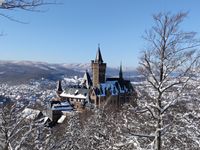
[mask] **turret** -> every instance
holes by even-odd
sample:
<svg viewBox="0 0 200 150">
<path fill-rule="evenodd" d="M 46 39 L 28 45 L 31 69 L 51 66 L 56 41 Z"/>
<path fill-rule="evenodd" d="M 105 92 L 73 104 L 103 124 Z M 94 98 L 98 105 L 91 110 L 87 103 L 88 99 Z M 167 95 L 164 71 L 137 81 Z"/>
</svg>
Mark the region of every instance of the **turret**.
<svg viewBox="0 0 200 150">
<path fill-rule="evenodd" d="M 121 62 L 120 66 L 119 75 L 119 79 L 121 79 L 122 81 L 123 77 L 122 64 Z"/>
<path fill-rule="evenodd" d="M 60 95 L 63 91 L 62 89 L 61 80 L 59 80 L 57 84 L 57 88 L 56 92 L 59 97 Z"/>
</svg>

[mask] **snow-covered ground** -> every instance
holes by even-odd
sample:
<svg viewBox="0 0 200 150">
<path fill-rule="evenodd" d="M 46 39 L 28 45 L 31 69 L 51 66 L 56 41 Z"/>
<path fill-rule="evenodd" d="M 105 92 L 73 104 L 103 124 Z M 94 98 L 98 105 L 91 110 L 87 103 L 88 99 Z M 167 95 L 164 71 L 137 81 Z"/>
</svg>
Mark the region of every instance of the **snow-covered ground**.
<svg viewBox="0 0 200 150">
<path fill-rule="evenodd" d="M 42 104 L 42 105 L 46 105 L 49 101 L 56 97 L 56 88 L 57 82 L 49 80 L 43 78 L 39 80 L 32 80 L 27 84 L 10 85 L 6 84 L 0 84 L 0 96 L 6 97 L 12 99 L 10 100 L 21 102 L 33 104 L 36 102 L 38 102 Z M 79 78 L 76 76 L 72 77 L 64 77 L 63 81 L 62 79 L 62 85 L 64 89 L 70 85 L 78 85 L 80 82 L 82 78 Z"/>
<path fill-rule="evenodd" d="M 99 112 L 99 114 L 88 117 L 84 127 L 81 127 L 78 123 L 81 119 L 76 116 L 70 116 L 72 117 L 69 121 L 69 126 L 65 126 L 64 130 L 59 130 L 63 132 L 63 136 L 60 132 L 59 137 L 64 136 L 59 141 L 55 134 L 55 144 L 59 145 L 62 141 L 64 139 L 63 143 L 67 144 L 73 142 L 77 145 L 76 140 L 80 142 L 79 145 L 82 148 L 88 144 L 90 146 L 87 142 L 90 141 L 91 143 L 97 141 L 97 145 L 101 145 L 102 149 L 108 149 L 109 145 L 113 143 L 113 149 L 126 149 L 127 146 L 133 149 L 140 147 L 138 146 L 139 144 L 142 148 L 146 145 L 152 142 L 150 137 L 150 140 L 146 139 L 141 140 L 137 137 L 132 136 L 129 132 L 138 133 L 137 135 L 141 135 L 148 132 L 151 137 L 154 131 L 154 123 L 149 116 L 148 113 L 143 114 L 134 113 L 135 109 L 126 109 L 127 105 L 121 112 L 119 111 L 117 115 L 114 113 L 100 114 L 104 112 Z M 199 109 L 200 106 L 198 97 L 199 90 L 198 86 L 196 82 L 191 82 L 192 85 L 196 85 L 197 88 L 191 91 L 185 91 L 178 104 L 167 116 L 168 117 L 174 118 L 173 126 L 174 132 L 170 132 L 165 138 L 165 141 L 169 144 L 172 137 L 178 138 L 187 137 L 192 142 L 182 141 L 183 145 L 187 145 L 191 143 L 191 142 L 195 143 L 195 137 L 197 142 L 199 141 L 198 132 L 200 128 L 198 125 L 198 121 L 200 116 Z M 22 105 L 25 103 L 33 104 L 37 102 L 41 103 L 44 107 L 52 98 L 56 97 L 56 82 L 54 82 L 43 78 L 39 80 L 33 80 L 28 84 L 14 85 L 0 84 L 0 95 L 7 97 L 18 102 L 17 104 Z M 145 82 L 134 82 L 134 86 L 135 86 L 137 90 L 139 95 L 144 95 L 143 90 L 149 89 L 145 92 L 154 93 L 154 90 Z M 63 89 L 71 84 L 76 85 L 82 80 L 76 76 L 72 77 L 67 77 L 67 76 L 63 78 L 62 83 Z M 85 139 L 85 137 L 91 137 L 86 141 L 82 141 L 82 144 L 79 139 Z M 65 119 L 64 115 L 58 122 L 63 122 Z M 164 121 L 170 121 L 169 119 Z M 66 137 L 64 133 L 67 133 Z M 73 137 L 73 140 L 69 139 Z"/>
</svg>

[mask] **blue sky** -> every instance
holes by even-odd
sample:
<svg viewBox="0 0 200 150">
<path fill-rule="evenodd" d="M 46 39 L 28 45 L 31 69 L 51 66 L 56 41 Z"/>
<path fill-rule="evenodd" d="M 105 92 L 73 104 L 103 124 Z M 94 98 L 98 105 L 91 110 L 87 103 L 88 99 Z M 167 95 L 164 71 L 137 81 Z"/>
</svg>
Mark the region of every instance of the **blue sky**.
<svg viewBox="0 0 200 150">
<path fill-rule="evenodd" d="M 159 12 L 169 12 L 176 13 L 180 11 L 189 11 L 189 15 L 183 24 L 183 30 L 200 32 L 200 21 L 199 17 L 200 13 L 200 0 L 118 0 L 60 0 L 64 3 L 61 5 L 51 5 L 40 8 L 47 11 L 41 13 L 22 11 L 23 10 L 5 11 L 6 10 L 0 12 L 6 14 L 24 22 L 28 22 L 28 24 L 22 24 L 8 20 L 0 16 L 0 31 L 5 35 L 0 37 L 0 41 L 1 45 L 0 50 L 0 60 L 20 60 L 43 61 L 53 63 L 88 63 L 95 58 L 98 43 L 100 43 L 104 61 L 107 62 L 108 66 L 119 66 L 120 62 L 122 62 L 124 66 L 133 67 L 137 67 L 140 54 L 140 52 L 145 45 L 145 43 L 142 36 L 145 30 L 150 28 L 153 24 L 152 15 Z"/>
</svg>

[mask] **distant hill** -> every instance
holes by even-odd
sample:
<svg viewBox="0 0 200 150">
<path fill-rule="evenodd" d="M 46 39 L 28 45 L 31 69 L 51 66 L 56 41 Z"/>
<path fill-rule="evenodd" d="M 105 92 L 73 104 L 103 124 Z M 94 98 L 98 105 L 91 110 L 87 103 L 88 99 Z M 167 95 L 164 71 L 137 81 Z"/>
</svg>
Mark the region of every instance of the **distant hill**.
<svg viewBox="0 0 200 150">
<path fill-rule="evenodd" d="M 63 76 L 63 75 L 70 76 L 80 75 L 82 73 L 73 70 L 71 69 L 66 68 L 61 65 L 57 64 L 50 64 L 42 62 L 21 61 L 0 61 L 0 80 L 1 84 L 3 82 L 16 84 L 17 83 L 24 83 L 30 80 L 31 79 L 37 79 L 46 78 L 52 80 L 57 80 Z"/>
<path fill-rule="evenodd" d="M 79 77 L 83 76 L 83 74 L 87 69 L 90 73 L 91 72 L 91 68 L 90 64 L 72 63 L 74 64 L 53 64 L 42 62 L 22 61 L 0 61 L 0 83 L 7 83 L 18 84 L 27 82 L 31 79 L 38 79 L 45 78 L 51 80 L 57 80 L 67 76 L 68 77 L 78 76 Z M 118 68 L 115 68 L 107 67 L 107 76 L 111 77 L 112 76 L 118 76 L 118 72 L 119 72 Z M 131 78 L 135 76 L 137 76 L 137 72 L 133 69 L 124 72 L 124 76 L 127 78 Z"/>
</svg>

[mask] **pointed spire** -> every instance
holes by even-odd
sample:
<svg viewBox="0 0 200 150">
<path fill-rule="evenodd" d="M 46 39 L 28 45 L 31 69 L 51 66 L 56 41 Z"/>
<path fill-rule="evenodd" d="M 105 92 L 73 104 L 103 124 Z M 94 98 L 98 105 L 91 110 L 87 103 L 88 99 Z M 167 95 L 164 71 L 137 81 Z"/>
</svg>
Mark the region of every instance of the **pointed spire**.
<svg viewBox="0 0 200 150">
<path fill-rule="evenodd" d="M 62 89 L 61 80 L 59 80 L 57 86 L 57 90 L 58 92 L 62 92 L 63 90 Z"/>
<path fill-rule="evenodd" d="M 57 86 L 57 91 L 56 92 L 58 97 L 60 97 L 60 95 L 63 91 L 61 83 L 61 80 L 59 80 Z"/>
<path fill-rule="evenodd" d="M 119 78 L 122 79 L 123 79 L 123 74 L 122 67 L 122 63 L 121 61 L 120 65 Z"/>
<path fill-rule="evenodd" d="M 103 61 L 100 49 L 100 44 L 98 44 L 98 50 L 96 56 L 95 62 L 102 63 L 103 63 Z"/>
</svg>

